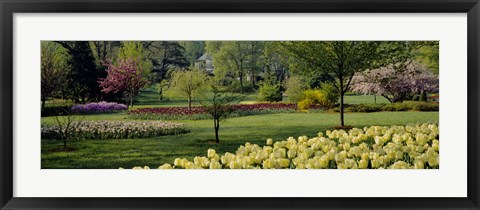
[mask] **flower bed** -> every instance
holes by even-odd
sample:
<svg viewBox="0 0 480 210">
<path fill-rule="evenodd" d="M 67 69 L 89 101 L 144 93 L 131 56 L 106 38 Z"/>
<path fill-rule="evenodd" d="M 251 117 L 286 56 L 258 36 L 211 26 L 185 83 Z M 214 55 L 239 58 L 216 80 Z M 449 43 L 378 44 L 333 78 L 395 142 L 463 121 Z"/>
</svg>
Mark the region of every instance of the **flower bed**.
<svg viewBox="0 0 480 210">
<path fill-rule="evenodd" d="M 77 121 L 79 122 L 74 122 L 69 130 L 71 133 L 71 140 L 96 140 L 121 139 L 150 138 L 160 136 L 181 134 L 190 132 L 185 124 L 172 122 L 150 121 L 133 122 L 117 121 Z M 41 129 L 41 139 L 61 140 L 60 129 L 58 125 L 43 125 Z"/>
<path fill-rule="evenodd" d="M 235 154 L 227 153 L 222 155 L 216 154 L 215 150 L 209 149 L 206 157 L 195 157 L 193 161 L 182 158 L 176 158 L 172 164 L 164 164 L 158 169 L 278 169 L 435 169 L 439 168 L 439 132 L 437 124 L 420 124 L 422 125 L 384 127 L 380 126 L 366 127 L 362 129 L 354 128 L 347 132 L 343 130 L 326 131 L 325 135 L 321 131 L 316 138 L 309 138 L 302 136 L 296 139 L 291 137 L 286 140 L 274 142 L 268 138 L 266 147 L 248 143 L 239 147 Z M 133 169 L 145 169 L 149 167 L 136 167 Z"/>
<path fill-rule="evenodd" d="M 85 104 L 78 104 L 71 107 L 71 111 L 75 113 L 88 114 L 105 113 L 109 113 L 117 111 L 127 110 L 128 109 L 126 105 L 113 102 L 109 102 L 101 101 L 102 102 L 97 102 Z"/>
<path fill-rule="evenodd" d="M 191 120 L 208 119 L 211 117 L 207 114 L 202 106 L 194 106 L 190 111 L 187 107 L 172 107 L 150 108 L 142 108 L 131 111 L 129 111 L 129 118 L 135 119 L 154 120 L 160 119 L 161 120 L 180 120 L 187 119 Z M 230 116 L 235 117 L 253 115 L 265 114 L 282 113 L 290 113 L 296 111 L 296 104 L 276 103 L 261 103 L 259 104 L 247 104 L 233 105 L 235 112 Z"/>
</svg>

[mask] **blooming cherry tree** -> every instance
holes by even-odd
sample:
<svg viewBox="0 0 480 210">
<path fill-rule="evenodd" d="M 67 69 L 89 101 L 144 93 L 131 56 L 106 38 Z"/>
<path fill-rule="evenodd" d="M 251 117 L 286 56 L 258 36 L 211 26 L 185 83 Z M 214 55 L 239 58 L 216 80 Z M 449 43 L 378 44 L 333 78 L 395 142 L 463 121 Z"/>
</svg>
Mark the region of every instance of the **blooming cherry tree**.
<svg viewBox="0 0 480 210">
<path fill-rule="evenodd" d="M 99 80 L 100 87 L 102 88 L 102 92 L 109 93 L 111 92 L 116 93 L 123 93 L 124 97 L 129 101 L 130 106 L 133 106 L 133 97 L 137 96 L 139 91 L 146 83 L 144 79 L 141 65 L 138 65 L 138 59 L 130 59 L 120 58 L 116 64 L 110 63 L 107 64 L 107 77 Z"/>
<path fill-rule="evenodd" d="M 353 77 L 351 89 L 354 92 L 365 94 L 372 94 L 384 96 L 388 100 L 393 103 L 396 102 L 402 102 L 408 95 L 438 92 L 439 84 L 438 76 L 435 75 L 424 67 L 413 61 L 410 61 L 401 65 L 390 65 L 386 67 L 366 71 L 358 73 Z"/>
</svg>

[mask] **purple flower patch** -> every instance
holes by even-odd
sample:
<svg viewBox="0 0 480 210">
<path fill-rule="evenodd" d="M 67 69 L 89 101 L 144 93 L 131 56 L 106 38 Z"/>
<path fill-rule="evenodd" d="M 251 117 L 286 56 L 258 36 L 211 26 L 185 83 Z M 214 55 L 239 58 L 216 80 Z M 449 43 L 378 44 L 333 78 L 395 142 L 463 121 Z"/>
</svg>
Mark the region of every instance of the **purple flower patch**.
<svg viewBox="0 0 480 210">
<path fill-rule="evenodd" d="M 110 102 L 100 101 L 102 102 L 97 102 L 85 104 L 78 104 L 71 107 L 71 111 L 77 113 L 87 114 L 102 113 L 109 113 L 117 111 L 127 110 L 127 106 L 123 104 L 119 104 L 114 102 Z"/>
</svg>

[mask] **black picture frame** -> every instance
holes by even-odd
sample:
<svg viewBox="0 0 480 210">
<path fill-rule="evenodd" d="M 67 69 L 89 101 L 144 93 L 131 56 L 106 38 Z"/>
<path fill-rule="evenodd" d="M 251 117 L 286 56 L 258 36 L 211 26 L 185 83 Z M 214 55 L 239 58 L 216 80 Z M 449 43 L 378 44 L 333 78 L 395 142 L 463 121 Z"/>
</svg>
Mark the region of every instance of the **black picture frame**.
<svg viewBox="0 0 480 210">
<path fill-rule="evenodd" d="M 1 121 L 0 132 L 1 137 L 0 141 L 0 209 L 159 209 L 374 209 L 479 209 L 479 131 L 479 83 L 480 79 L 479 68 L 479 20 L 480 6 L 478 0 L 351 0 L 237 0 L 143 0 L 139 1 L 131 0 L 69 0 L 0 0 L 1 14 L 1 41 L 0 46 L 2 54 L 0 58 L 1 69 L 0 80 L 0 117 Z M 466 198 L 280 198 L 37 198 L 13 197 L 13 121 L 13 112 L 15 108 L 13 101 L 13 13 L 157 13 L 200 13 L 204 12 L 221 13 L 293 12 L 300 13 L 468 13 L 468 24 L 468 155 L 468 186 Z"/>
</svg>

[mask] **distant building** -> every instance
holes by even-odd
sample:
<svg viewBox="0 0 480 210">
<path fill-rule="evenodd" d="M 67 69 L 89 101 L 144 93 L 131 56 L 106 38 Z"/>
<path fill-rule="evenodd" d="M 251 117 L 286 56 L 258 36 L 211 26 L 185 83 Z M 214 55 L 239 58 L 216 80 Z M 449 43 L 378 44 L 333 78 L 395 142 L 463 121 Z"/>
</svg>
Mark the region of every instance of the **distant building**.
<svg viewBox="0 0 480 210">
<path fill-rule="evenodd" d="M 212 55 L 206 53 L 201 56 L 201 57 L 197 59 L 194 65 L 196 69 L 204 70 L 208 73 L 213 75 L 214 69 Z"/>
</svg>

